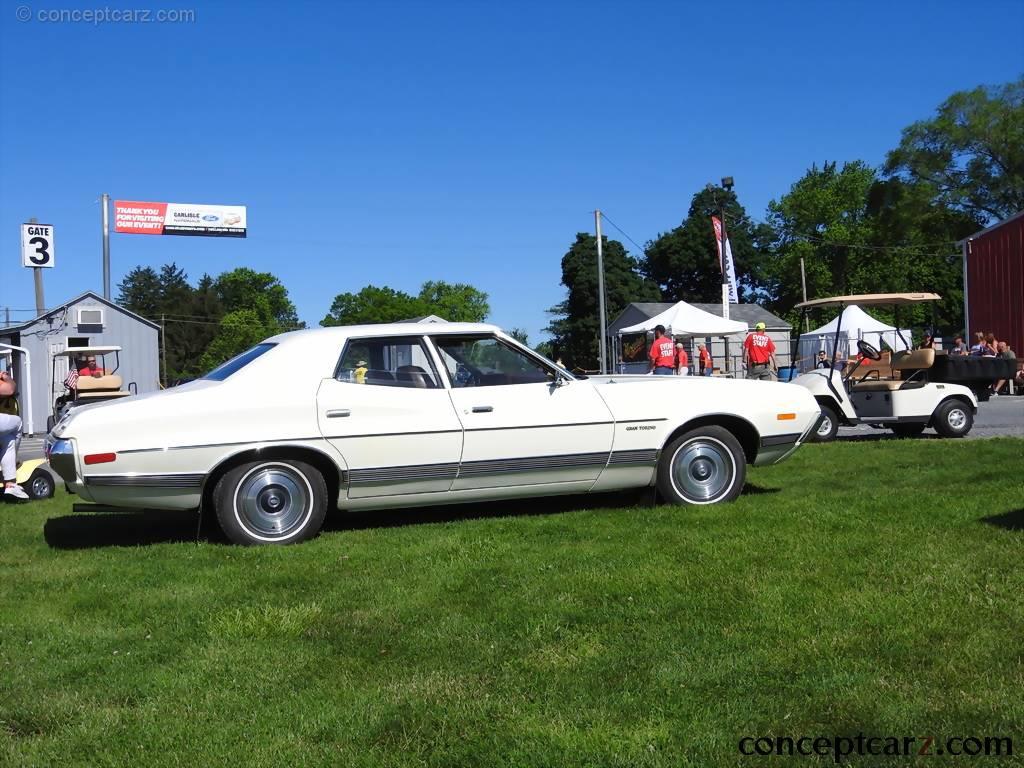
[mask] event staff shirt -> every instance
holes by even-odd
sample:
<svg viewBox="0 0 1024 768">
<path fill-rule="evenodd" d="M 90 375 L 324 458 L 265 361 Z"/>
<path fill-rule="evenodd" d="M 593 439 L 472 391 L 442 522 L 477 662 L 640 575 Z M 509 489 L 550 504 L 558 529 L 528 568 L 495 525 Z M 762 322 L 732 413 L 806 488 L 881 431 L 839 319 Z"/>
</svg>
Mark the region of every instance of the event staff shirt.
<svg viewBox="0 0 1024 768">
<path fill-rule="evenodd" d="M 743 345 L 748 354 L 750 361 L 754 364 L 767 364 L 775 350 L 775 345 L 771 339 L 767 334 L 759 332 L 755 332 L 748 335 Z"/>
<path fill-rule="evenodd" d="M 699 350 L 699 354 L 700 366 L 702 370 L 706 368 L 710 368 L 712 364 L 712 358 L 710 353 L 706 348 L 703 350 Z"/>
<path fill-rule="evenodd" d="M 675 366 L 675 349 L 673 340 L 665 335 L 655 340 L 651 347 L 648 355 L 655 367 L 664 367 L 671 368 Z"/>
<path fill-rule="evenodd" d="M 688 367 L 688 357 L 687 353 L 685 349 L 679 349 L 677 356 L 677 365 L 680 367 Z"/>
</svg>

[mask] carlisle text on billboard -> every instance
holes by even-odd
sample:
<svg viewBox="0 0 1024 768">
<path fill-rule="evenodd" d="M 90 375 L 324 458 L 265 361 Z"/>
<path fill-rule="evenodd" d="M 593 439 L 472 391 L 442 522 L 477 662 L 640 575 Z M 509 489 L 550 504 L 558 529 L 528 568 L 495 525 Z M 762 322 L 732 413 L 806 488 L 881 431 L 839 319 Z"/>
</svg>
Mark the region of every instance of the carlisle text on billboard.
<svg viewBox="0 0 1024 768">
<path fill-rule="evenodd" d="M 115 212 L 115 232 L 136 234 L 246 237 L 246 207 L 152 202 L 124 201 L 118 200 L 114 202 Z"/>
</svg>

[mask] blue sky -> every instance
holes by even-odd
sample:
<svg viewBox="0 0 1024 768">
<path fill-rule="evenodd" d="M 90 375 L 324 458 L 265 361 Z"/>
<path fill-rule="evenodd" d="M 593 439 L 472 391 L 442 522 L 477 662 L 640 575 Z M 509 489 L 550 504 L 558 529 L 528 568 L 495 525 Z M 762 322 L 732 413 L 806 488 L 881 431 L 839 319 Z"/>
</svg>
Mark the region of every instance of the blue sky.
<svg viewBox="0 0 1024 768">
<path fill-rule="evenodd" d="M 734 175 L 740 200 L 755 219 L 814 162 L 861 159 L 879 165 L 908 123 L 928 117 L 955 90 L 1010 81 L 1024 73 L 1024 2 L 790 2 L 717 4 L 689 2 L 472 2 L 200 3 L 193 0 L 77 4 L 63 0 L 24 0 L 32 20 L 18 21 L 19 1 L 0 6 L 0 304 L 26 320 L 35 304 L 30 270 L 20 267 L 18 225 L 32 216 L 57 227 L 57 267 L 44 275 L 48 306 L 102 285 L 99 198 L 248 205 L 248 239 L 111 235 L 113 287 L 133 266 L 177 262 L 194 279 L 241 266 L 274 272 L 288 289 L 302 319 L 315 326 L 337 294 L 373 283 L 412 292 L 429 279 L 470 283 L 490 294 L 492 323 L 528 329 L 531 343 L 542 340 L 547 308 L 564 298 L 559 262 L 577 231 L 591 231 L 598 207 L 641 244 L 681 222 L 694 192 L 725 175 Z M 192 23 L 42 23 L 40 10 L 104 7 L 193 10 Z"/>
</svg>

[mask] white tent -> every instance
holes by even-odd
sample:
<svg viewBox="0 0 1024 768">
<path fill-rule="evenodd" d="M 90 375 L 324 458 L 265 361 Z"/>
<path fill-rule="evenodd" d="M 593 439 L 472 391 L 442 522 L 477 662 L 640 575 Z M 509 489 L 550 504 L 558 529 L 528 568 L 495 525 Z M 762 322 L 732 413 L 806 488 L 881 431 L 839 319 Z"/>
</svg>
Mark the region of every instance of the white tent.
<svg viewBox="0 0 1024 768">
<path fill-rule="evenodd" d="M 888 348 L 894 351 L 908 350 L 908 342 L 911 338 L 911 332 L 907 329 L 898 330 L 894 327 L 877 320 L 855 305 L 849 305 L 833 320 L 817 329 L 801 334 L 799 357 L 805 361 L 813 357 L 820 350 L 826 351 L 831 358 L 832 350 L 832 342 L 838 326 L 839 330 L 838 356 L 843 359 L 848 355 L 856 354 L 856 341 L 862 340 L 880 350 Z"/>
<path fill-rule="evenodd" d="M 640 323 L 622 328 L 618 331 L 619 335 L 652 331 L 657 325 L 663 325 L 671 336 L 720 336 L 744 333 L 748 330 L 746 323 L 726 319 L 699 309 L 683 301 L 681 301 L 657 315 Z"/>
</svg>

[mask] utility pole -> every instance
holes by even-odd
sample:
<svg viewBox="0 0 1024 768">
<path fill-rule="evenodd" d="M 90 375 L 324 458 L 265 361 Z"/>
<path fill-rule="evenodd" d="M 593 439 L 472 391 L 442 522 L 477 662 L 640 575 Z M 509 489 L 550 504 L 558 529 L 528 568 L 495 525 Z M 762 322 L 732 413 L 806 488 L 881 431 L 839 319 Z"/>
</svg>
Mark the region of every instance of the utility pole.
<svg viewBox="0 0 1024 768">
<path fill-rule="evenodd" d="M 161 377 L 162 385 L 166 388 L 167 379 L 166 356 L 165 322 L 165 316 L 162 312 L 161 316 L 160 331 L 160 339 L 162 362 L 162 373 Z"/>
<path fill-rule="evenodd" d="M 102 216 L 101 217 L 102 224 L 103 292 L 103 296 L 107 301 L 111 301 L 110 288 L 110 259 L 109 236 L 109 194 L 103 193 L 101 197 Z"/>
<path fill-rule="evenodd" d="M 806 303 L 807 297 L 804 257 L 800 257 L 800 265 L 802 288 L 802 292 L 803 302 Z M 805 332 L 809 332 L 809 318 L 805 309 L 803 313 L 805 322 Z"/>
<path fill-rule="evenodd" d="M 605 374 L 607 370 L 606 324 L 605 294 L 603 260 L 603 249 L 601 223 L 602 214 L 599 209 L 594 211 L 595 216 L 597 247 L 597 261 L 599 304 L 599 340 L 600 374 Z"/>
<path fill-rule="evenodd" d="M 36 310 L 37 316 L 42 316 L 45 312 L 44 287 L 43 289 L 42 271 L 40 267 L 34 267 L 33 270 Z M 35 224 L 39 221 L 33 216 L 28 223 Z"/>
</svg>

